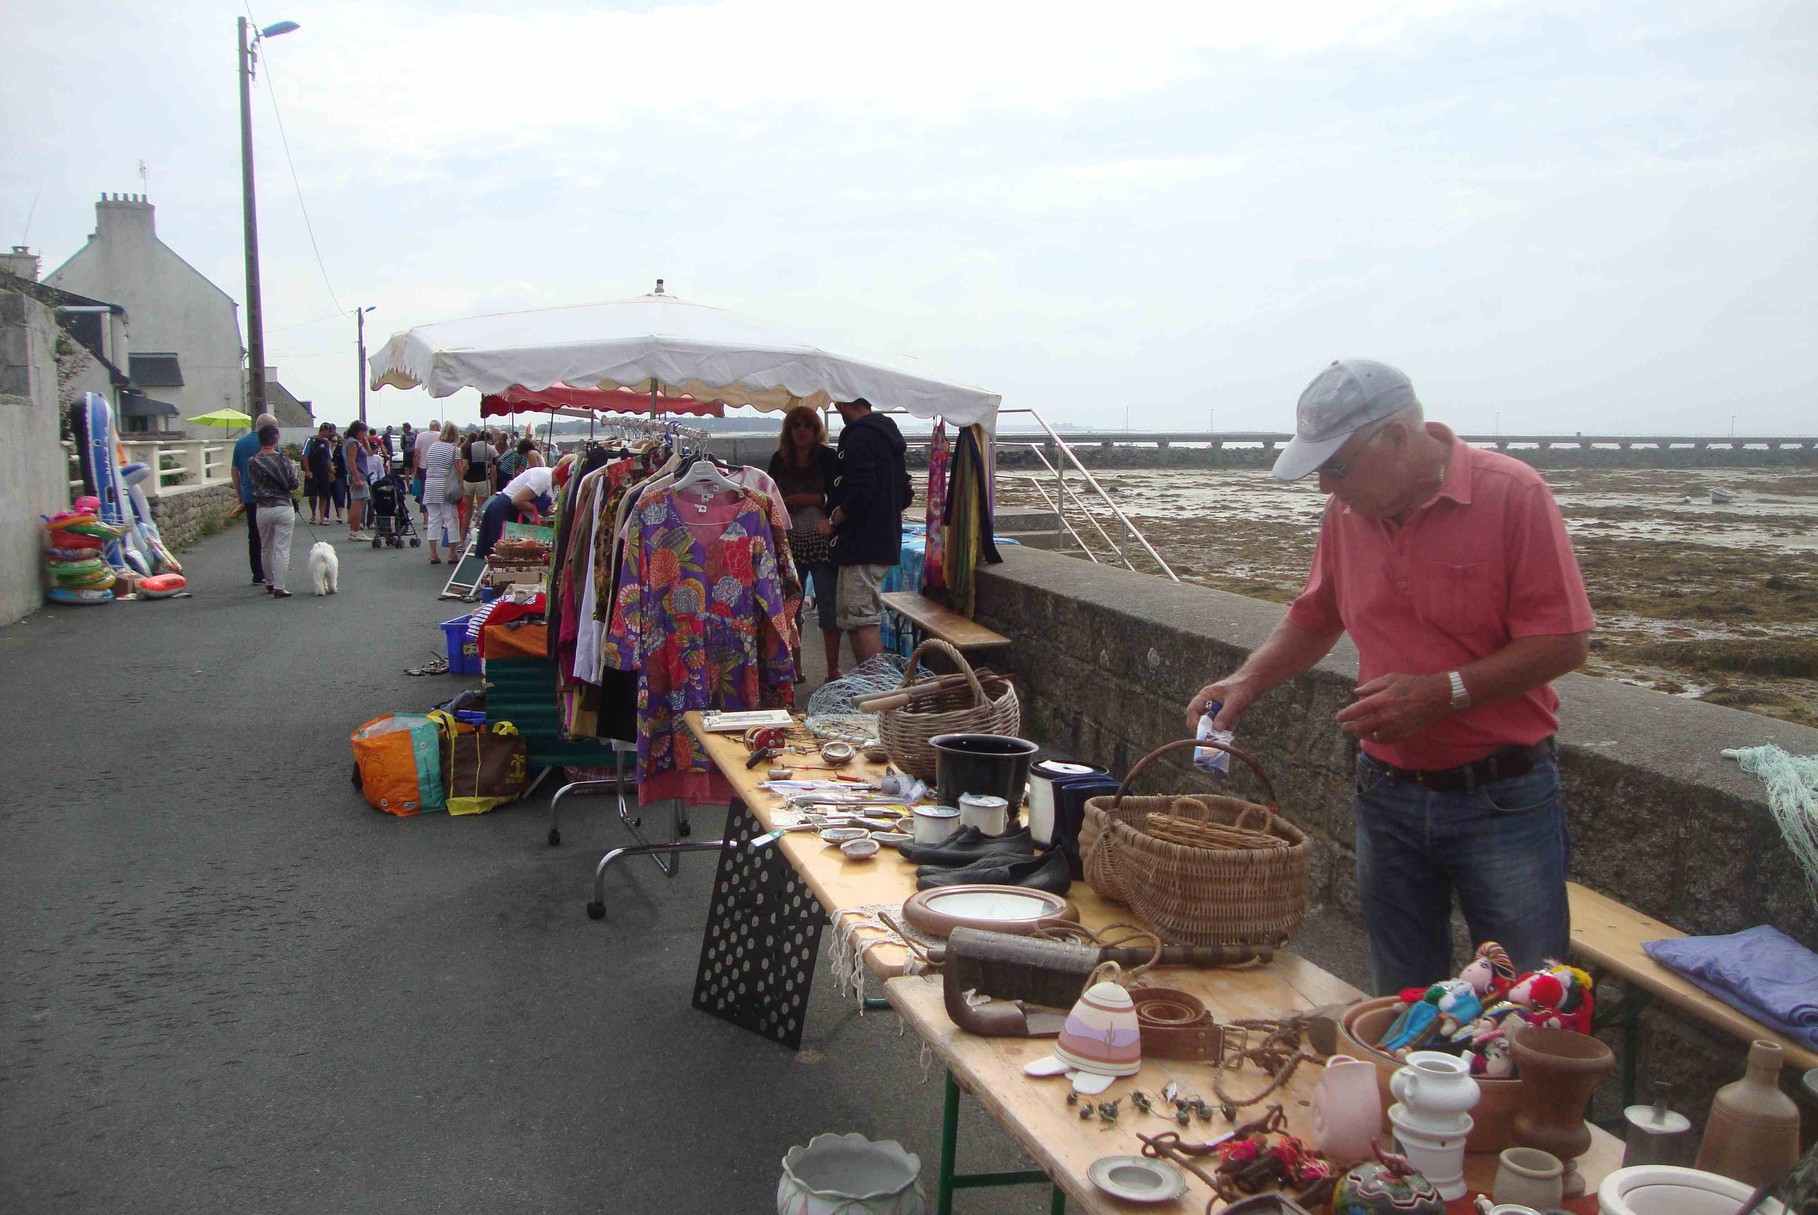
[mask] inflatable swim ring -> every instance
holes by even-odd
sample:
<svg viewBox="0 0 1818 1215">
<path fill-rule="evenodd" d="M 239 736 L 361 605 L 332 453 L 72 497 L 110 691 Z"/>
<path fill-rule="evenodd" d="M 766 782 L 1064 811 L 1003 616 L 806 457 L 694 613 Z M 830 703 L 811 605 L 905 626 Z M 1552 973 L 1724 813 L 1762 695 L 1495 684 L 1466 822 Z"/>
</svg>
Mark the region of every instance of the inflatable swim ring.
<svg viewBox="0 0 1818 1215">
<path fill-rule="evenodd" d="M 106 563 L 92 551 L 69 557 L 48 556 L 45 563 L 50 572 L 57 575 L 80 575 L 91 574 L 106 568 Z"/>
<path fill-rule="evenodd" d="M 67 530 L 55 530 L 50 533 L 50 539 L 55 548 L 65 551 L 81 550 L 87 555 L 99 555 L 104 545 L 103 540 Z"/>
<path fill-rule="evenodd" d="M 70 589 L 101 589 L 112 588 L 118 577 L 110 567 L 98 572 L 74 576 L 60 576 L 56 578 L 57 584 Z"/>
<path fill-rule="evenodd" d="M 115 598 L 111 590 L 73 590 L 55 586 L 46 592 L 47 597 L 51 602 L 79 605 L 94 605 L 110 602 Z"/>
<path fill-rule="evenodd" d="M 161 598 L 170 597 L 186 589 L 188 580 L 179 574 L 163 574 L 139 579 L 138 592 L 143 598 Z"/>
</svg>

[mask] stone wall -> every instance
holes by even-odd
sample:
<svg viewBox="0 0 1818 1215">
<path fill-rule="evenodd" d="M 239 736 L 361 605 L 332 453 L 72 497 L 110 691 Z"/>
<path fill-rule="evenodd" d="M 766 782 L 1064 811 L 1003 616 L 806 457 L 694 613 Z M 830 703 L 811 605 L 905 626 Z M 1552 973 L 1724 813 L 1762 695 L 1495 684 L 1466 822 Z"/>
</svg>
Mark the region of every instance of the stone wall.
<svg viewBox="0 0 1818 1215">
<path fill-rule="evenodd" d="M 43 602 L 42 526 L 39 517 L 69 506 L 67 461 L 59 440 L 60 422 L 54 343 L 57 330 L 51 313 L 31 297 L 5 291 L 0 294 L 0 624 L 10 624 L 36 609 Z"/>
<path fill-rule="evenodd" d="M 166 487 L 158 497 L 151 500 L 152 514 L 164 543 L 173 549 L 183 549 L 222 529 L 238 500 L 231 484 L 218 483 L 213 485 Z"/>
<path fill-rule="evenodd" d="M 1561 765 L 1573 836 L 1572 879 L 1691 933 L 1725 933 L 1767 922 L 1818 949 L 1818 910 L 1769 813 L 1761 784 L 1718 753 L 1724 748 L 1776 743 L 1794 754 L 1818 755 L 1818 730 L 1576 674 L 1561 681 Z M 1077 758 L 1103 762 L 1119 773 L 1161 742 L 1184 737 L 1183 707 L 1198 688 L 1235 668 L 1285 614 L 1277 605 L 1031 549 L 1005 548 L 1005 563 L 980 571 L 975 617 L 1016 643 L 996 663 L 1012 670 L 1024 695 L 1026 735 Z M 1360 920 L 1354 882 L 1352 783 L 1355 746 L 1333 723 L 1356 678 L 1356 651 L 1345 640 L 1321 665 L 1258 701 L 1237 729 L 1237 742 L 1260 760 L 1285 812 L 1314 838 L 1313 893 L 1316 903 Z M 1712 1088 L 1741 1073 L 1742 1044 L 1668 1012 L 1650 1011 L 1644 1019 L 1643 1075 L 1661 1075 L 1658 1061 L 1672 1060 L 1683 1092 L 1699 1095 L 1678 1107 L 1699 1116 Z M 1183 791 L 1213 787 L 1181 755 L 1144 774 L 1145 791 Z M 1257 784 L 1239 763 L 1233 792 L 1260 800 Z"/>
</svg>

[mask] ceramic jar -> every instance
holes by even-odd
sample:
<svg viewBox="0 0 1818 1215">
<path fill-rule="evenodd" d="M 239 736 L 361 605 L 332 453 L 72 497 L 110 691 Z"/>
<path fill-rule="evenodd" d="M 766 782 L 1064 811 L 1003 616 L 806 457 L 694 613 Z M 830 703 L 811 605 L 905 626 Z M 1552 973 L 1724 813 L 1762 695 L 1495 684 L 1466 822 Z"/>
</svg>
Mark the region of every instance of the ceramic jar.
<svg viewBox="0 0 1818 1215">
<path fill-rule="evenodd" d="M 1784 1053 L 1780 1044 L 1758 1039 L 1751 1044 L 1745 1076 L 1718 1091 L 1710 1109 L 1696 1163 L 1698 1169 L 1713 1172 L 1753 1186 L 1776 1184 L 1789 1173 L 1799 1157 L 1799 1112 L 1797 1106 L 1777 1085 Z"/>
<path fill-rule="evenodd" d="M 1568 1199 L 1584 1193 L 1584 1183 L 1573 1162 L 1589 1148 L 1592 1139 L 1583 1115 L 1594 1089 L 1616 1066 L 1611 1049 L 1595 1037 L 1565 1029 L 1529 1026 L 1510 1038 L 1512 1055 L 1522 1080 L 1522 1106 L 1514 1121 L 1514 1136 L 1518 1145 L 1546 1151 L 1564 1163 L 1563 1194 Z"/>
<path fill-rule="evenodd" d="M 1310 1124 L 1312 1144 L 1336 1164 L 1343 1165 L 1370 1158 L 1373 1143 L 1382 1131 L 1383 1113 L 1375 1066 L 1367 1062 L 1345 1056 L 1332 1056 L 1315 1086 L 1311 1100 Z"/>
<path fill-rule="evenodd" d="M 1464 1059 L 1443 1052 L 1417 1051 L 1408 1055 L 1406 1063 L 1390 1080 L 1390 1091 L 1406 1109 L 1413 1120 L 1435 1131 L 1455 1130 L 1481 1099 L 1481 1092 Z"/>
<path fill-rule="evenodd" d="M 873 1142 L 856 1133 L 817 1135 L 807 1146 L 794 1146 L 782 1160 L 783 1170 L 777 1193 L 777 1215 L 924 1215 L 925 1204 L 917 1186 L 921 1164 L 919 1158 L 894 1141 Z"/>
<path fill-rule="evenodd" d="M 1517 1204 L 1543 1211 L 1559 1207 L 1562 1200 L 1564 1167 L 1558 1159 L 1539 1149 L 1518 1147 L 1505 1150 L 1499 1155 L 1499 1167 L 1492 1184 L 1492 1197 L 1497 1204 Z"/>
</svg>

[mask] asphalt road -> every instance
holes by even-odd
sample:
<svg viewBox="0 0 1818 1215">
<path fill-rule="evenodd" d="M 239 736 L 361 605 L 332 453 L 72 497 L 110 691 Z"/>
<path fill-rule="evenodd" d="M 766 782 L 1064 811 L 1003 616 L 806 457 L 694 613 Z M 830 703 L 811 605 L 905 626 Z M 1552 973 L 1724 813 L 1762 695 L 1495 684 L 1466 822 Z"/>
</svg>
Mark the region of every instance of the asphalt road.
<svg viewBox="0 0 1818 1215">
<path fill-rule="evenodd" d="M 773 1210 L 781 1155 L 823 1130 L 899 1139 L 935 1170 L 942 1086 L 891 1013 L 861 1014 L 836 992 L 823 956 L 799 1054 L 689 1008 L 714 858 L 690 855 L 673 881 L 642 860 L 610 877 L 610 919 L 593 923 L 583 912 L 598 854 L 626 839 L 603 800 L 564 803 L 564 847 L 547 847 L 547 796 L 477 817 L 396 819 L 370 809 L 350 784 L 349 731 L 385 711 L 420 711 L 477 679 L 402 675 L 442 647 L 437 622 L 460 613 L 435 597 L 448 567 L 429 567 L 423 552 L 340 545 L 342 594 L 318 600 L 302 590 L 308 533 L 299 528 L 291 600 L 277 603 L 249 584 L 241 532 L 224 533 L 184 555 L 193 599 L 45 610 L 0 631 L 0 778 L 0 1210 L 11 1212 L 756 1212 Z M 1029 1167 L 988 1115 L 963 1105 L 961 1164 L 972 1169 Z M 1329 966 L 1355 972 L 1356 934 L 1314 918 L 1300 947 Z M 1047 1210 L 1044 1190 L 966 1193 L 960 1209 L 980 1213 Z M 700 810 L 696 834 L 717 834 L 723 813 Z"/>
</svg>

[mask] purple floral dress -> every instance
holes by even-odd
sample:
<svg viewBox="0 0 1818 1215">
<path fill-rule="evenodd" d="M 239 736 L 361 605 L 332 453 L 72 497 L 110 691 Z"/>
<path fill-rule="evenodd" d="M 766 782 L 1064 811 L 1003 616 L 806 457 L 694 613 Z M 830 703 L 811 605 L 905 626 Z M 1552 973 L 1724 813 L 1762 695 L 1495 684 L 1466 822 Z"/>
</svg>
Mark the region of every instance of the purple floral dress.
<svg viewBox="0 0 1818 1215">
<path fill-rule="evenodd" d="M 729 798 L 730 789 L 711 768 L 683 721 L 690 710 L 756 708 L 767 699 L 786 705 L 791 703 L 794 669 L 791 647 L 792 617 L 785 598 L 766 496 L 744 489 L 736 502 L 715 506 L 692 527 L 686 522 L 674 490 L 654 490 L 641 501 L 627 541 L 627 569 L 601 649 L 606 667 L 636 671 L 639 804 L 672 797 L 696 803 Z"/>
</svg>

